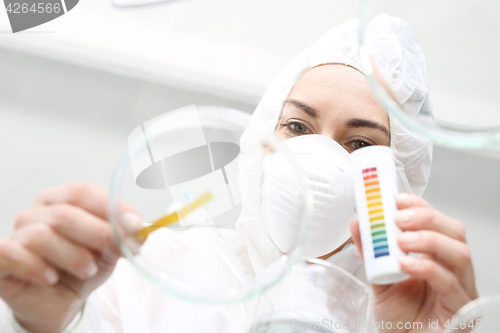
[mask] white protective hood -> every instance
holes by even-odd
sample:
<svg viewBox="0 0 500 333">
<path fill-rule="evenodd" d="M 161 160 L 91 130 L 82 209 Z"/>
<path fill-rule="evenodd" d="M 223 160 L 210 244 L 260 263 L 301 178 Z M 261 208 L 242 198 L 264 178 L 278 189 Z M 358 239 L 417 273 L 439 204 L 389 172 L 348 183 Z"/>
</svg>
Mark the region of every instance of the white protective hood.
<svg viewBox="0 0 500 333">
<path fill-rule="evenodd" d="M 246 229 L 245 236 L 253 238 L 248 243 L 248 250 L 253 264 L 259 266 L 265 265 L 277 258 L 280 254 L 265 231 L 261 216 L 260 202 L 261 170 L 260 166 L 262 158 L 258 139 L 263 133 L 275 131 L 285 100 L 300 77 L 308 70 L 323 64 L 346 64 L 363 72 L 358 49 L 358 20 L 354 19 L 332 29 L 313 45 L 297 56 L 289 67 L 272 82 L 252 116 L 250 126 L 241 139 L 241 147 L 244 158 L 240 163 L 240 183 L 243 190 L 242 194 L 244 211 L 239 221 L 239 227 Z M 383 65 L 379 69 L 405 110 L 411 114 L 428 117 L 432 115 L 432 106 L 427 88 L 425 59 L 412 30 L 403 20 L 383 14 L 377 17 L 373 24 L 376 39 L 373 45 L 382 51 L 378 53 L 378 63 Z M 426 186 L 430 171 L 432 156 L 432 142 L 409 131 L 394 119 L 390 118 L 391 146 L 395 154 L 399 191 L 422 195 Z"/>
</svg>

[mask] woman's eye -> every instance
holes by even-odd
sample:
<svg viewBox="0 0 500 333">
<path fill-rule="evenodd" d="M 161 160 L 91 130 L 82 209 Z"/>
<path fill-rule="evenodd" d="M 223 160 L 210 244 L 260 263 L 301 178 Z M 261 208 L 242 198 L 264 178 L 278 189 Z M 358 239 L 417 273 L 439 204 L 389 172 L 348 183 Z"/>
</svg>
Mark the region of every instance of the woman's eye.
<svg viewBox="0 0 500 333">
<path fill-rule="evenodd" d="M 353 140 L 351 144 L 352 148 L 355 150 L 365 147 L 372 146 L 372 144 L 365 141 L 359 140 Z"/>
<path fill-rule="evenodd" d="M 309 130 L 308 129 L 304 124 L 297 122 L 288 122 L 284 124 L 279 124 L 284 127 L 285 127 L 291 131 L 295 134 L 308 134 Z"/>
<path fill-rule="evenodd" d="M 289 125 L 290 129 L 291 129 L 295 132 L 302 134 L 306 133 L 307 132 L 307 128 L 303 125 L 299 123 L 293 123 Z"/>
</svg>

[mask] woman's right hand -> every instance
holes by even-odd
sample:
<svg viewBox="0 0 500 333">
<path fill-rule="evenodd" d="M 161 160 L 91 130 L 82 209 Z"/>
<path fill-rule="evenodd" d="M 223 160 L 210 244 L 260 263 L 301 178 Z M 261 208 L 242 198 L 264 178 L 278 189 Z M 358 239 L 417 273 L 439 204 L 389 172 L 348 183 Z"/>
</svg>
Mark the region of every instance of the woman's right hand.
<svg viewBox="0 0 500 333">
<path fill-rule="evenodd" d="M 0 239 L 0 297 L 7 303 L 22 326 L 31 332 L 38 333 L 58 332 L 64 329 L 82 308 L 88 295 L 107 280 L 113 271 L 121 254 L 114 238 L 111 226 L 107 219 L 108 192 L 97 185 L 85 183 L 74 183 L 44 190 L 40 193 L 31 208 L 19 214 L 16 220 L 13 234 L 9 238 Z M 131 233 L 141 227 L 139 215 L 131 208 L 125 208 L 124 219 Z"/>
</svg>

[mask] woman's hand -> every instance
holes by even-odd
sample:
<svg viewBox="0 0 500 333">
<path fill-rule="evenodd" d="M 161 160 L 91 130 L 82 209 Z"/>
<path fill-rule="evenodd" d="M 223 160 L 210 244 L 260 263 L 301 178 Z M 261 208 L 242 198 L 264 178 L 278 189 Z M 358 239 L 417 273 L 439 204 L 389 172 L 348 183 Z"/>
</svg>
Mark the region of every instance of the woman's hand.
<svg viewBox="0 0 500 333">
<path fill-rule="evenodd" d="M 470 250 L 466 243 L 464 227 L 460 222 L 441 213 L 432 208 L 425 200 L 417 196 L 405 193 L 397 194 L 396 200 L 399 210 L 395 215 L 396 224 L 404 231 L 398 237 L 398 244 L 404 252 L 423 253 L 419 258 L 408 256 L 400 258 L 401 269 L 410 275 L 410 279 L 391 285 L 371 285 L 374 295 L 373 309 L 374 313 L 374 320 L 379 323 L 391 322 L 393 329 L 379 329 L 379 332 L 442 332 L 446 323 L 462 306 L 478 297 L 471 258 Z M 358 221 L 352 221 L 350 225 L 354 243 L 362 257 L 362 251 Z M 398 330 L 397 323 L 411 323 L 412 329 L 403 328 Z M 429 323 L 437 323 L 438 327 L 434 324 L 429 328 Z M 423 323 L 420 327 L 412 323 Z"/>
<path fill-rule="evenodd" d="M 88 295 L 105 281 L 113 271 L 120 254 L 119 249 L 114 239 L 111 227 L 107 220 L 108 193 L 98 186 L 86 183 L 75 183 L 45 190 L 40 193 L 32 207 L 18 215 L 13 234 L 8 238 L 0 239 L 0 297 L 9 305 L 17 319 L 25 328 L 32 332 L 57 332 L 65 328 L 81 309 Z M 131 228 L 140 228 L 140 218 L 131 208 L 127 208 Z"/>
</svg>

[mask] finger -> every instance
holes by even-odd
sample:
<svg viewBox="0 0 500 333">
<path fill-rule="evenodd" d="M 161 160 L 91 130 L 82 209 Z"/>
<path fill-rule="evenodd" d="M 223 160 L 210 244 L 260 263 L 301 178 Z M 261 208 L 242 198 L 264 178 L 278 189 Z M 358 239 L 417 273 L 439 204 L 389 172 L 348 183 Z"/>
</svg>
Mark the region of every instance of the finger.
<svg viewBox="0 0 500 333">
<path fill-rule="evenodd" d="M 359 221 L 357 220 L 351 220 L 349 224 L 350 229 L 352 237 L 352 240 L 362 260 L 363 260 L 363 256 L 361 240 L 359 226 Z"/>
<path fill-rule="evenodd" d="M 418 258 L 408 256 L 404 256 L 399 259 L 400 265 L 402 270 L 411 276 L 416 278 L 423 279 L 434 289 L 438 292 L 443 300 L 444 305 L 453 313 L 459 310 L 464 305 L 469 302 L 471 298 L 464 289 L 456 275 L 436 262 L 424 257 Z"/>
<path fill-rule="evenodd" d="M 48 206 L 41 206 L 35 207 L 18 215 L 15 226 L 18 229 L 36 223 L 45 223 L 49 225 L 58 233 L 74 242 L 84 245 L 91 249 L 101 253 L 110 245 L 109 240 L 118 250 L 118 246 L 112 236 L 113 231 L 111 225 L 106 221 L 78 207 L 67 204 L 56 204 Z M 126 233 L 132 234 L 142 227 L 140 216 L 129 212 L 124 215 L 122 224 L 127 227 L 122 236 L 126 236 Z"/>
<path fill-rule="evenodd" d="M 455 272 L 457 277 L 463 286 L 472 297 L 475 293 L 475 281 L 473 271 L 471 255 L 469 247 L 464 243 L 456 240 L 434 231 L 423 230 L 416 232 L 410 231 L 404 232 L 398 235 L 398 244 L 403 252 L 409 252 L 424 253 L 435 259 L 443 265 Z"/>
<path fill-rule="evenodd" d="M 107 210 L 108 200 L 108 192 L 103 188 L 94 184 L 83 182 L 76 182 L 44 190 L 38 195 L 35 201 L 35 206 L 44 206 L 64 203 L 77 206 L 103 219 L 107 220 L 108 214 Z M 121 203 L 124 210 L 135 211 L 134 209 L 125 203 Z"/>
<path fill-rule="evenodd" d="M 36 253 L 44 259 L 58 268 L 67 272 L 81 279 L 86 279 L 95 275 L 98 270 L 93 254 L 86 248 L 71 241 L 55 232 L 49 225 L 42 223 L 36 223 L 14 231 L 12 238 L 20 243 L 28 249 Z"/>
<path fill-rule="evenodd" d="M 430 207 L 415 207 L 411 208 L 408 208 L 397 211 L 394 215 L 394 220 L 399 227 L 403 230 L 413 231 L 422 230 L 430 230 L 435 231 L 462 242 L 465 242 L 465 229 L 462 224 L 458 221 L 441 213 Z"/>
<path fill-rule="evenodd" d="M 79 243 L 99 252 L 104 251 L 107 234 L 112 233 L 111 226 L 107 222 L 91 214 L 80 208 L 66 204 L 54 204 L 56 205 L 34 207 L 27 212 L 19 215 L 15 225 L 16 229 L 20 229 L 33 224 L 40 223 L 48 224 L 51 227 L 58 233 L 72 241 Z"/>
<path fill-rule="evenodd" d="M 108 192 L 101 187 L 94 184 L 83 182 L 77 182 L 46 189 L 39 194 L 35 200 L 35 206 L 43 206 L 66 203 L 80 207 L 103 219 L 107 219 L 107 214 Z"/>
<path fill-rule="evenodd" d="M 19 279 L 29 281 L 39 285 L 52 285 L 57 283 L 59 277 L 56 269 L 47 264 L 45 261 L 35 254 L 31 252 L 17 242 L 8 238 L 0 239 L 0 279 L 3 279 L 9 276 L 13 276 Z"/>
<path fill-rule="evenodd" d="M 403 209 L 411 207 L 431 207 L 424 199 L 418 196 L 412 194 L 406 193 L 398 193 L 396 196 L 396 202 L 399 209 Z"/>
<path fill-rule="evenodd" d="M 44 190 L 36 197 L 34 206 L 45 206 L 57 204 L 68 204 L 77 206 L 104 220 L 108 220 L 108 204 L 109 196 L 107 191 L 101 187 L 97 185 L 85 182 L 76 182 Z M 122 215 L 131 212 L 139 214 L 134 208 L 125 202 L 118 201 L 117 214 Z"/>
</svg>

